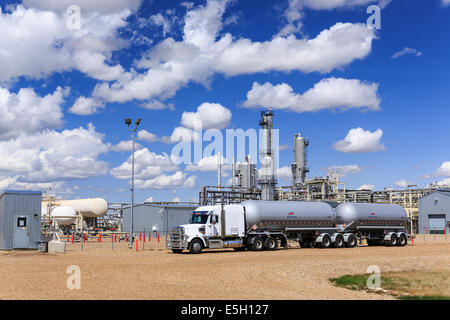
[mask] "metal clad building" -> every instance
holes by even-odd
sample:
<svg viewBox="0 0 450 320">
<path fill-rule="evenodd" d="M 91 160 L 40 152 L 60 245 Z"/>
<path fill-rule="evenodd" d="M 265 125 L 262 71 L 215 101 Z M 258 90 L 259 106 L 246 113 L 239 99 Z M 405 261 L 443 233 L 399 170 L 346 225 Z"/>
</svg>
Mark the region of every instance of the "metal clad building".
<svg viewBox="0 0 450 320">
<path fill-rule="evenodd" d="M 0 196 L 0 249 L 4 250 L 21 249 L 38 249 L 41 238 L 41 214 L 42 192 L 26 191 L 14 191 L 6 190 Z"/>
<path fill-rule="evenodd" d="M 443 234 L 445 230 L 447 234 L 450 230 L 450 190 L 446 189 L 447 190 L 440 190 L 423 197 L 419 199 L 419 217 L 418 221 L 419 227 L 419 233 Z"/>
<path fill-rule="evenodd" d="M 161 236 L 167 234 L 172 228 L 181 224 L 187 224 L 194 210 L 200 206 L 196 204 L 159 204 L 145 203 L 143 204 L 135 205 L 133 217 L 133 232 L 152 232 L 156 233 L 159 232 Z M 131 208 L 125 208 L 123 212 L 122 231 L 129 232 L 130 230 L 130 226 Z"/>
</svg>

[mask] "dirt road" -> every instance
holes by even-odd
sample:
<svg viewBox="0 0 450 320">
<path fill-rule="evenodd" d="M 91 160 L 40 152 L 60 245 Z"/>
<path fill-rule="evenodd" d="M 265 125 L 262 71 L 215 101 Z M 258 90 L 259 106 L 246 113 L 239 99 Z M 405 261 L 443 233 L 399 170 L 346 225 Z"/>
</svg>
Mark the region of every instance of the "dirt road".
<svg viewBox="0 0 450 320">
<path fill-rule="evenodd" d="M 279 250 L 272 252 L 236 252 L 228 250 L 206 252 L 200 255 L 174 254 L 164 248 L 162 243 L 145 243 L 145 250 L 138 251 L 127 249 L 125 243 L 116 244 L 113 251 L 111 242 L 86 244 L 82 252 L 80 245 L 68 243 L 66 254 L 50 254 L 33 251 L 22 251 L 0 252 L 0 299 L 284 299 L 391 299 L 390 296 L 349 290 L 335 287 L 330 283 L 329 279 L 347 274 L 365 273 L 369 265 L 378 265 L 382 271 L 421 270 L 450 270 L 450 238 L 446 241 L 424 241 L 418 237 L 413 246 L 388 248 L 384 247 L 365 247 L 338 249 L 299 249 Z M 80 266 L 81 274 L 81 290 L 67 290 L 66 281 L 70 275 L 65 272 L 70 265 Z"/>
</svg>

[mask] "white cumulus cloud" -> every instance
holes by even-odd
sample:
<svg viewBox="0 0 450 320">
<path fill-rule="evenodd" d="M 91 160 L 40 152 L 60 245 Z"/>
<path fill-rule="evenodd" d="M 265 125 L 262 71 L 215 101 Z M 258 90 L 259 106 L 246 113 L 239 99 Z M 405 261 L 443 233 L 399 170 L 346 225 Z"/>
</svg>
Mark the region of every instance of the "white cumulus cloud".
<svg viewBox="0 0 450 320">
<path fill-rule="evenodd" d="M 365 110 L 379 110 L 380 100 L 377 94 L 378 84 L 374 83 L 366 83 L 355 79 L 329 78 L 322 80 L 314 85 L 314 87 L 301 94 L 295 93 L 290 85 L 285 83 L 274 85 L 268 82 L 262 85 L 254 81 L 252 88 L 247 94 L 247 99 L 243 104 L 244 107 L 252 108 L 257 107 L 271 107 L 275 109 L 284 109 L 300 113 L 303 112 L 312 112 L 327 109 L 340 109 L 344 110 L 352 108 L 357 108 Z"/>
<path fill-rule="evenodd" d="M 383 134 L 383 130 L 379 129 L 374 132 L 368 131 L 370 130 L 365 130 L 359 127 L 360 128 L 351 129 L 348 133 L 344 140 L 336 142 L 333 146 L 335 150 L 345 153 L 362 153 L 384 151 L 386 147 L 379 142 Z"/>
<path fill-rule="evenodd" d="M 179 170 L 176 160 L 173 156 L 170 156 L 165 153 L 161 154 L 157 154 L 148 150 L 146 147 L 135 152 L 135 175 L 136 179 L 144 180 L 147 179 L 152 179 L 162 174 L 166 171 L 170 172 Z M 131 175 L 132 159 L 131 154 L 126 161 L 119 166 L 110 170 L 110 174 L 116 178 L 121 179 L 130 179 Z"/>
<path fill-rule="evenodd" d="M 450 177 L 450 161 L 446 161 L 441 164 L 441 166 L 432 174 L 428 174 L 423 177 L 424 178 L 426 179 L 436 177 Z"/>
<path fill-rule="evenodd" d="M 195 171 L 208 172 L 212 172 L 217 171 L 218 161 L 218 155 L 214 155 L 212 156 L 206 157 L 199 160 L 198 164 L 188 164 L 185 169 L 187 171 Z M 226 159 L 222 156 L 221 155 L 222 170 L 228 170 L 232 169 L 230 165 L 225 165 L 226 161 Z"/>
<path fill-rule="evenodd" d="M 344 177 L 348 175 L 349 174 L 354 174 L 359 173 L 363 170 L 360 166 L 356 165 L 341 165 L 339 166 L 332 166 L 325 169 L 325 170 L 327 173 L 331 172 L 335 172 L 339 174 L 342 177 Z"/>
<path fill-rule="evenodd" d="M 110 147 L 110 150 L 118 152 L 129 151 L 131 152 L 133 149 L 133 141 L 131 140 L 127 140 L 129 141 L 122 141 L 117 144 Z M 140 149 L 142 146 L 138 143 L 135 142 L 135 150 Z"/>
<path fill-rule="evenodd" d="M 74 179 L 82 179 L 106 174 L 108 169 L 108 163 L 98 159 L 100 155 L 107 152 L 109 145 L 103 142 L 104 136 L 96 131 L 90 123 L 88 129 L 80 128 L 58 132 L 53 130 L 47 130 L 31 135 L 23 134 L 7 141 L 0 141 L 0 176 L 4 179 L 14 179 L 18 182 L 25 183 L 46 183 L 50 181 L 64 181 Z"/>
<path fill-rule="evenodd" d="M 320 32 L 314 39 L 299 39 L 294 36 L 276 37 L 270 40 L 259 42 L 244 38 L 236 38 L 228 33 L 220 35 L 223 26 L 222 17 L 229 1 L 208 0 L 206 5 L 197 6 L 187 12 L 184 21 L 183 39 L 179 41 L 172 38 L 167 38 L 152 48 L 136 65 L 144 71 L 127 73 L 116 82 L 97 84 L 93 94 L 110 102 L 124 102 L 132 100 L 149 100 L 155 98 L 166 99 L 172 96 L 181 88 L 192 82 L 208 85 L 213 75 L 217 73 L 227 76 L 275 71 L 289 72 L 296 70 L 308 73 L 317 71 L 323 73 L 345 66 L 356 60 L 365 58 L 371 52 L 372 40 L 376 38 L 374 32 L 361 23 L 338 23 L 331 27 Z"/>
<path fill-rule="evenodd" d="M 137 132 L 137 136 L 138 140 L 147 141 L 145 142 L 150 142 L 150 143 L 158 141 L 159 139 L 155 134 L 151 133 L 146 130 L 141 130 Z"/>
<path fill-rule="evenodd" d="M 90 115 L 98 112 L 98 110 L 103 108 L 106 106 L 103 102 L 93 98 L 79 97 L 75 102 L 71 108 L 69 110 L 71 113 L 79 115 Z"/>
<path fill-rule="evenodd" d="M 53 129 L 61 127 L 63 123 L 62 119 L 63 115 L 61 110 L 61 106 L 64 102 L 65 90 L 59 87 L 51 94 L 41 97 L 31 88 L 22 88 L 16 94 L 4 88 L 0 87 L 0 140 L 16 137 L 22 134 L 32 134 L 39 131 L 47 129 Z"/>
<path fill-rule="evenodd" d="M 88 1 L 75 1 L 25 0 L 24 6 L 20 5 L 14 8 L 12 12 L 0 13 L 0 69 L 0 81 L 9 81 L 24 76 L 35 78 L 42 78 L 56 72 L 78 70 L 95 79 L 107 81 L 118 79 L 123 76 L 124 71 L 120 64 L 115 64 L 111 60 L 112 52 L 125 47 L 125 41 L 118 37 L 117 30 L 127 25 L 126 19 L 131 13 L 129 6 L 136 6 L 136 1 Z M 67 6 L 76 4 L 81 6 L 80 28 L 72 29 L 68 27 L 69 16 L 66 12 Z"/>
<path fill-rule="evenodd" d="M 375 186 L 371 184 L 363 184 L 365 185 L 361 185 L 357 190 L 369 190 L 373 191 L 375 188 Z"/>
<path fill-rule="evenodd" d="M 403 180 L 396 181 L 395 184 L 398 187 L 405 189 L 409 186 L 412 185 L 414 185 L 414 183 L 406 181 L 407 180 L 401 179 Z"/>
<path fill-rule="evenodd" d="M 136 187 L 142 189 L 169 189 L 181 187 L 184 188 L 192 188 L 195 184 L 196 176 L 191 176 L 187 179 L 187 174 L 180 171 L 178 171 L 171 175 L 162 174 L 154 178 L 145 180 L 137 179 L 135 183 Z"/>
<path fill-rule="evenodd" d="M 230 110 L 217 103 L 203 103 L 198 107 L 196 112 L 183 112 L 181 122 L 182 125 L 187 128 L 194 129 L 200 128 L 205 129 L 221 129 L 225 128 L 229 125 L 231 120 L 232 114 Z"/>
</svg>

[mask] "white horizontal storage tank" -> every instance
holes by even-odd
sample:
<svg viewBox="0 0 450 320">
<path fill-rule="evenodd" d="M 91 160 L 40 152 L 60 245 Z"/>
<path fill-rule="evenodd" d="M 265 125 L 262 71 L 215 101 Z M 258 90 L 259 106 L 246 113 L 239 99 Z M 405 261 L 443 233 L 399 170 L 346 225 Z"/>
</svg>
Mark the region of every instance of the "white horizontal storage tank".
<svg viewBox="0 0 450 320">
<path fill-rule="evenodd" d="M 51 213 L 51 215 L 55 220 L 56 223 L 60 226 L 68 226 L 74 224 L 75 224 L 77 214 L 75 209 L 71 206 L 63 205 L 64 206 L 59 206 L 54 208 Z"/>
<path fill-rule="evenodd" d="M 56 201 L 56 205 L 66 206 L 70 206 L 76 210 L 74 211 L 81 213 L 83 217 L 90 218 L 96 218 L 103 217 L 107 213 L 108 209 L 108 204 L 105 199 L 99 198 L 94 198 L 92 199 L 88 199 L 66 200 Z"/>
<path fill-rule="evenodd" d="M 263 224 L 263 229 L 272 230 L 288 227 L 334 227 L 335 223 L 335 212 L 330 204 L 323 202 L 282 201 L 247 200 L 240 204 L 245 207 L 246 220 L 249 227 L 254 225 Z"/>
<path fill-rule="evenodd" d="M 348 202 L 339 204 L 336 208 L 336 220 L 337 224 L 342 224 L 349 225 L 353 222 L 352 226 L 356 227 L 359 226 L 375 226 L 379 225 L 402 226 L 406 225 L 407 219 L 407 213 L 401 206 L 393 204 L 360 203 Z"/>
</svg>

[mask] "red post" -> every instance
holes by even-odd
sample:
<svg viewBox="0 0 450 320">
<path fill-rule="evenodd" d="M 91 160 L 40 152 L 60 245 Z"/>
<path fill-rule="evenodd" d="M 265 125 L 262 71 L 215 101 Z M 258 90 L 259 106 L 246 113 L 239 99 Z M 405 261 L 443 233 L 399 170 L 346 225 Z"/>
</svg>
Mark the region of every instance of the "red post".
<svg viewBox="0 0 450 320">
<path fill-rule="evenodd" d="M 85 243 L 86 236 L 83 232 L 83 243 Z"/>
<path fill-rule="evenodd" d="M 160 235 L 158 231 L 158 244 L 160 241 Z"/>
<path fill-rule="evenodd" d="M 151 242 L 151 232 L 149 232 L 149 242 Z"/>
<path fill-rule="evenodd" d="M 99 237 L 99 241 L 101 244 L 102 238 L 102 236 L 100 232 Z"/>
<path fill-rule="evenodd" d="M 74 234 L 72 232 L 72 244 L 74 244 Z"/>
<path fill-rule="evenodd" d="M 71 241 L 69 240 L 70 238 L 69 239 L 70 236 L 68 232 L 67 238 L 67 242 Z"/>
<path fill-rule="evenodd" d="M 142 233 L 140 232 L 139 236 L 139 240 L 142 241 Z"/>
<path fill-rule="evenodd" d="M 136 239 L 136 251 L 138 251 L 138 241 L 140 241 Z"/>
<path fill-rule="evenodd" d="M 117 242 L 117 238 L 115 233 L 114 236 L 114 242 Z"/>
<path fill-rule="evenodd" d="M 144 244 L 146 240 L 145 234 L 144 233 L 143 242 Z"/>
</svg>

